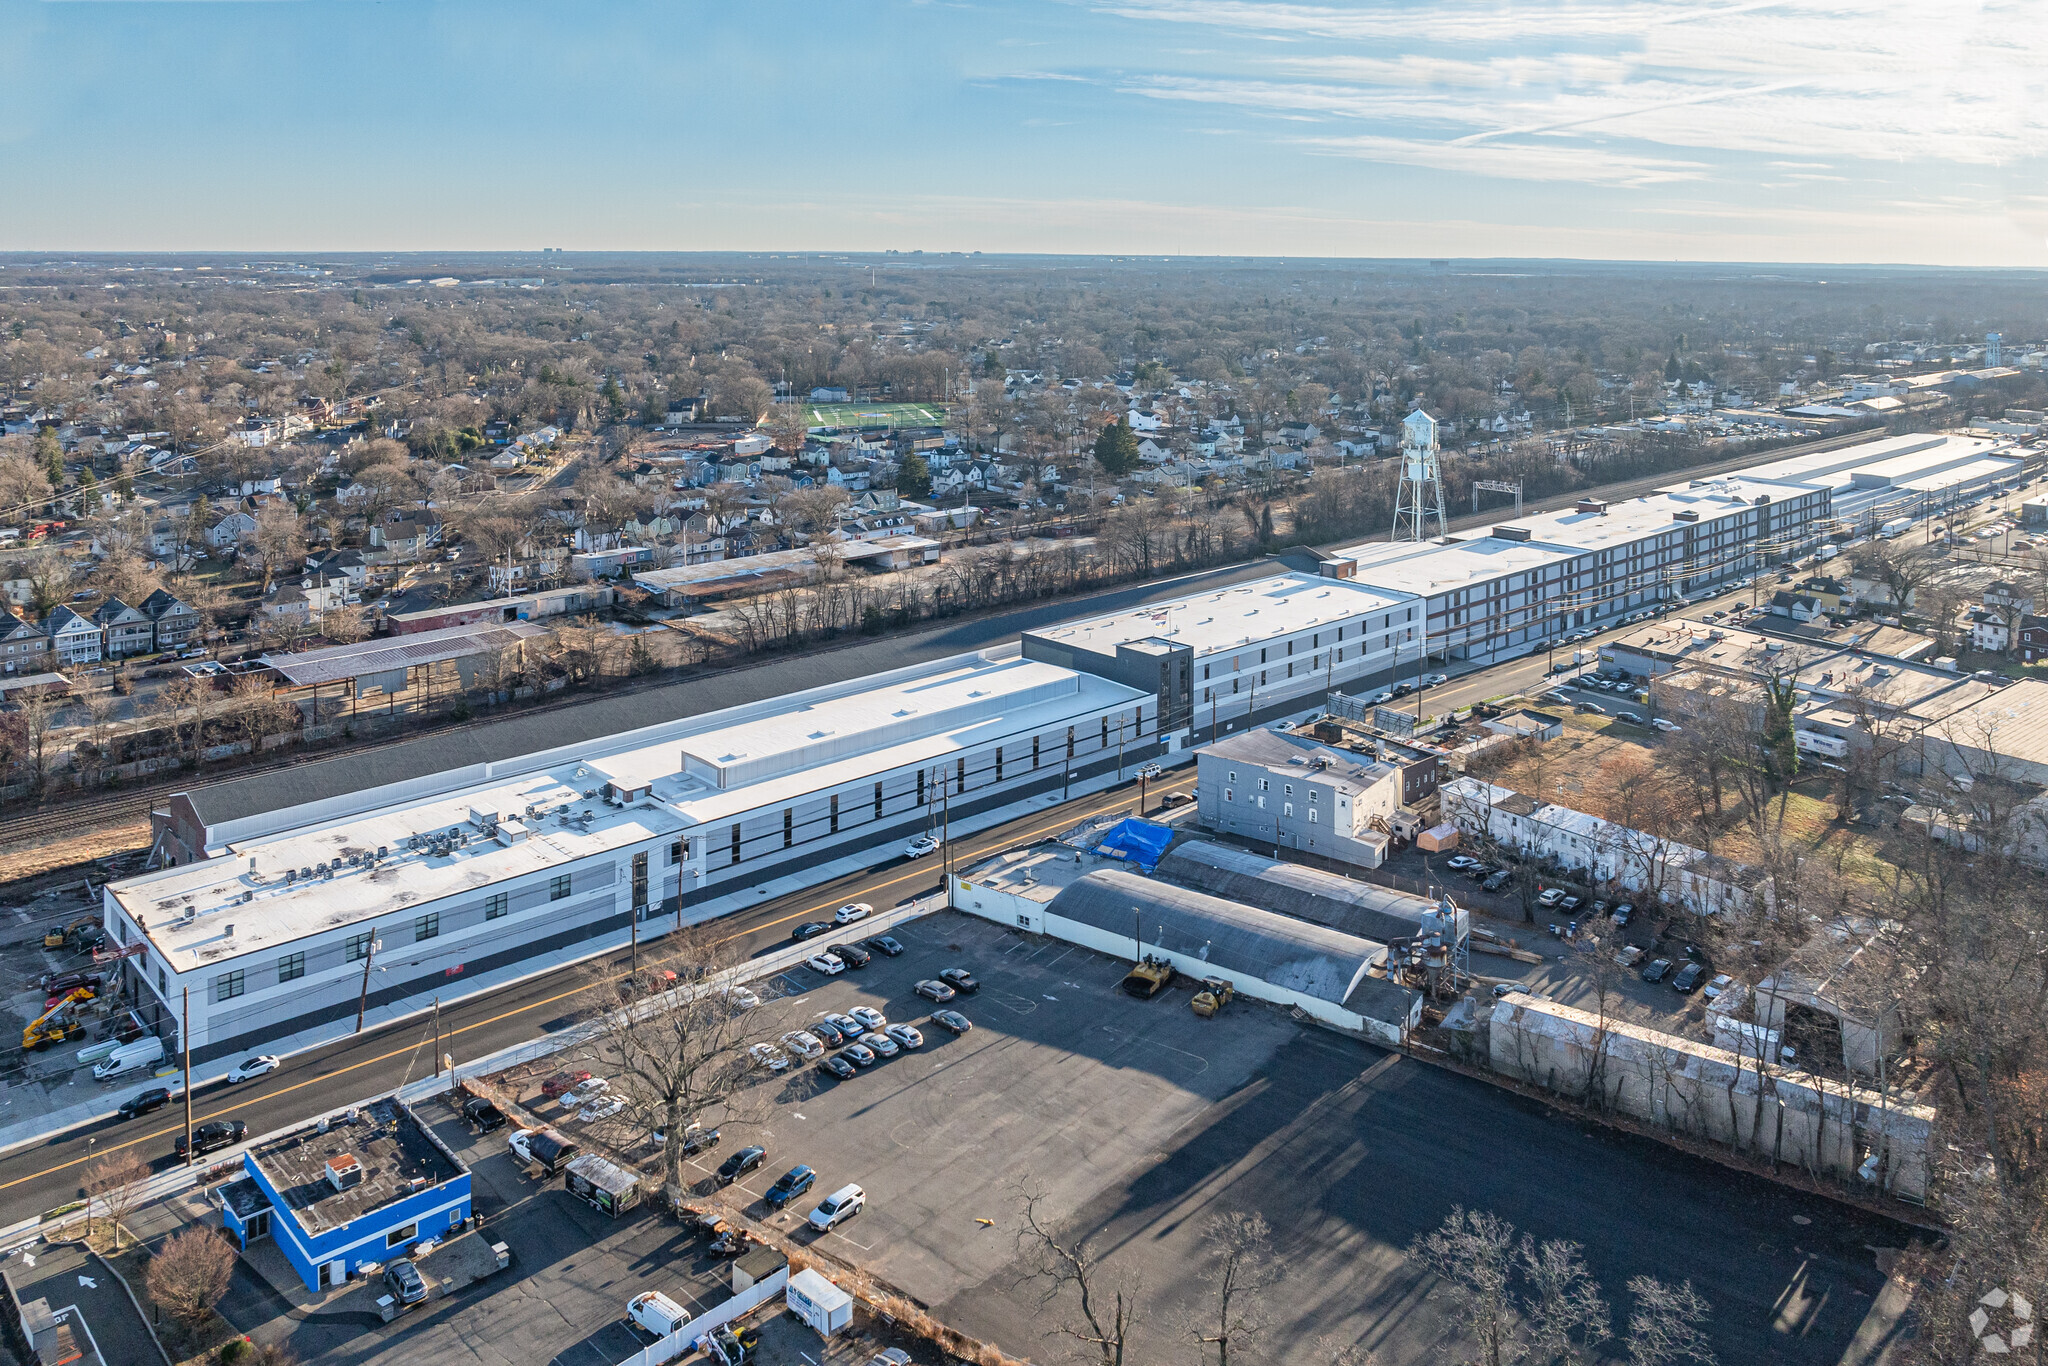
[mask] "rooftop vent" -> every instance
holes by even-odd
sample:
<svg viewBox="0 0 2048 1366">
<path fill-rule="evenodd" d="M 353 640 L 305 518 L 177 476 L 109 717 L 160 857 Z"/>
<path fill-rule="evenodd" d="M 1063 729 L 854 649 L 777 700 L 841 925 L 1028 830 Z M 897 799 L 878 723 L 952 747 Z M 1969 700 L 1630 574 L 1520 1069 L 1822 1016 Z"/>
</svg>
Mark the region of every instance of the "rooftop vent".
<svg viewBox="0 0 2048 1366">
<path fill-rule="evenodd" d="M 228 938 L 233 938 L 235 925 L 231 922 L 225 925 L 223 931 L 223 937 Z"/>
<path fill-rule="evenodd" d="M 352 1154 L 342 1153 L 328 1159 L 325 1165 L 327 1178 L 337 1192 L 346 1191 L 360 1184 L 363 1179 L 363 1169 L 358 1159 Z"/>
</svg>

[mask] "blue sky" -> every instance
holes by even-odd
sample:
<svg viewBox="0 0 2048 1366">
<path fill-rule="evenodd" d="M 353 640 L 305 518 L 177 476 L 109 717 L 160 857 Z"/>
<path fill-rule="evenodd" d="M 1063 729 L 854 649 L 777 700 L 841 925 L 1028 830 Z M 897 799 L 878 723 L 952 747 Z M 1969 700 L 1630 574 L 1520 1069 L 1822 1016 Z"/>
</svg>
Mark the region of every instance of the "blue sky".
<svg viewBox="0 0 2048 1366">
<path fill-rule="evenodd" d="M 1536 256 L 2038 265 L 2048 262 L 2048 33 L 2036 0 L 1901 4 L 1444 0 L 1333 4 L 1224 0 L 1005 1 L 735 0 L 730 3 L 323 3 L 318 0 L 0 0 L 0 250 L 884 249 L 1360 256 Z"/>
</svg>

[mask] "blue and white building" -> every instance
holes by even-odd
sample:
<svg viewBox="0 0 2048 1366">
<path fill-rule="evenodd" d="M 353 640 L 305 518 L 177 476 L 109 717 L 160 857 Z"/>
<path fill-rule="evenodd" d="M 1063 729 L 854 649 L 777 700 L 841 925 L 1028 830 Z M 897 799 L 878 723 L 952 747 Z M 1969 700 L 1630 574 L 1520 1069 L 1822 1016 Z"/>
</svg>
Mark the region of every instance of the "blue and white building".
<svg viewBox="0 0 2048 1366">
<path fill-rule="evenodd" d="M 222 1191 L 223 1225 L 245 1251 L 264 1238 L 272 1238 L 313 1293 L 342 1284 L 365 1267 L 403 1256 L 419 1242 L 442 1239 L 464 1228 L 472 1214 L 470 1170 L 395 1096 L 257 1144 L 243 1155 L 245 1175 Z"/>
</svg>

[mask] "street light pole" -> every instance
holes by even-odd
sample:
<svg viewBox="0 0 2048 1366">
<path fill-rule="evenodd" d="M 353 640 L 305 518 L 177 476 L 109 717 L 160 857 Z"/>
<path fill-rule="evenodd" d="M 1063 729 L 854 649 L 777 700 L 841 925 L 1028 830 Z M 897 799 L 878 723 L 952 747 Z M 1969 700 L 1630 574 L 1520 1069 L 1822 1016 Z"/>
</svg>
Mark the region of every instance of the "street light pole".
<svg viewBox="0 0 2048 1366">
<path fill-rule="evenodd" d="M 359 1034 L 362 1030 L 366 1008 L 367 990 L 371 967 L 376 953 L 381 948 L 381 940 L 372 939 L 366 947 L 364 959 L 365 964 L 359 996 L 358 1014 L 354 1032 Z"/>
<path fill-rule="evenodd" d="M 181 1017 L 181 1044 L 183 1061 L 185 1152 L 186 1164 L 188 1168 L 193 1164 L 194 1156 L 192 1138 L 192 1103 L 191 1058 L 189 1016 L 189 985 L 181 988 L 182 994 Z"/>
</svg>

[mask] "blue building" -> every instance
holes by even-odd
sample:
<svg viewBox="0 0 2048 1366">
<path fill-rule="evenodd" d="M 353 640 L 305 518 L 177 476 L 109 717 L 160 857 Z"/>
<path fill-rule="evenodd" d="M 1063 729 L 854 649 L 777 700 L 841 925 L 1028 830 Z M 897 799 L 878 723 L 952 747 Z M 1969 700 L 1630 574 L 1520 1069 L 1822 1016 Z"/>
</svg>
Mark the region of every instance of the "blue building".
<svg viewBox="0 0 2048 1366">
<path fill-rule="evenodd" d="M 264 1237 L 273 1238 L 312 1292 L 341 1285 L 365 1263 L 381 1263 L 404 1254 L 416 1242 L 447 1237 L 465 1226 L 471 1214 L 471 1177 L 467 1167 L 395 1096 L 256 1145 L 244 1154 L 245 1176 L 223 1189 L 223 1224 L 245 1250 Z"/>
</svg>

